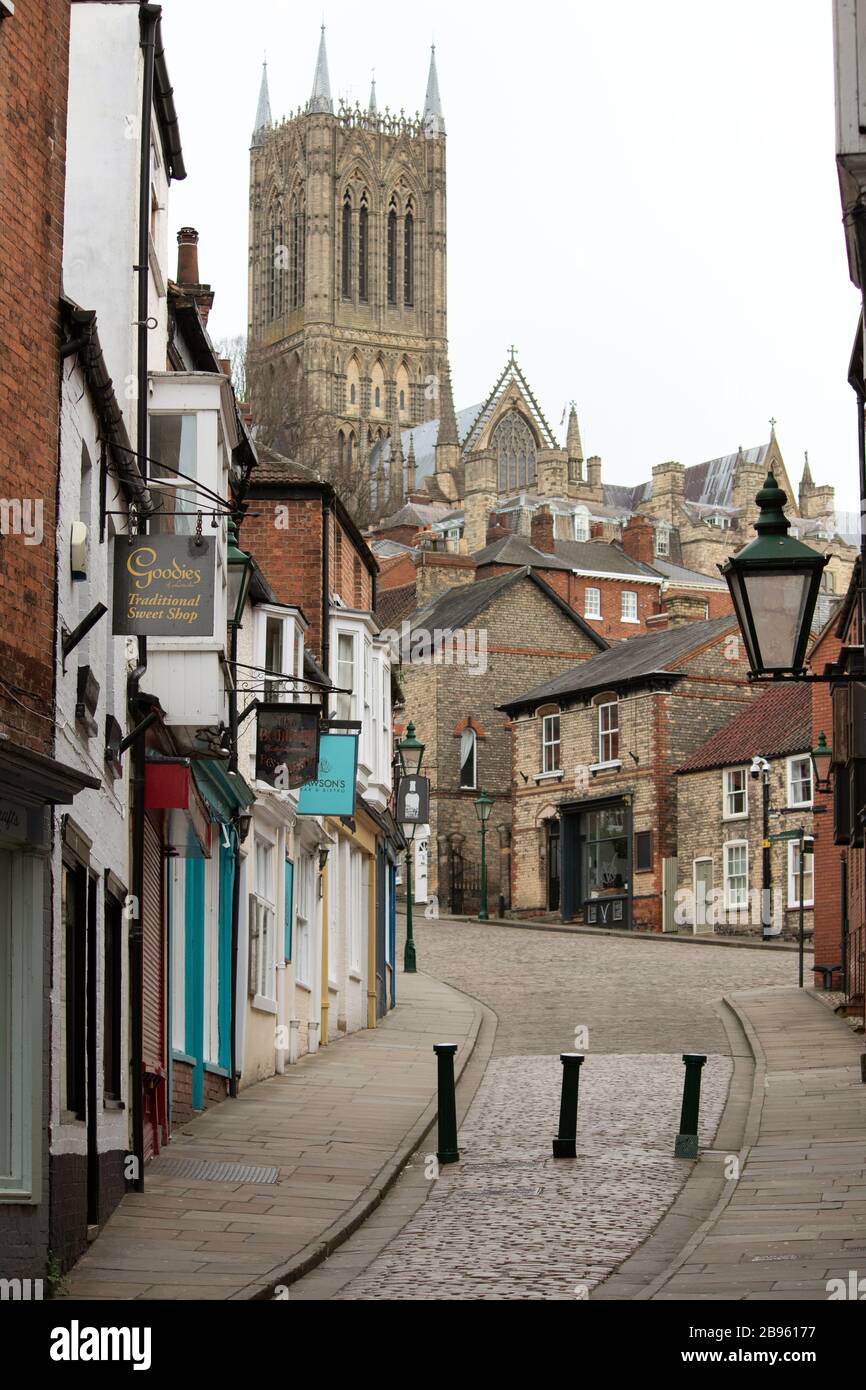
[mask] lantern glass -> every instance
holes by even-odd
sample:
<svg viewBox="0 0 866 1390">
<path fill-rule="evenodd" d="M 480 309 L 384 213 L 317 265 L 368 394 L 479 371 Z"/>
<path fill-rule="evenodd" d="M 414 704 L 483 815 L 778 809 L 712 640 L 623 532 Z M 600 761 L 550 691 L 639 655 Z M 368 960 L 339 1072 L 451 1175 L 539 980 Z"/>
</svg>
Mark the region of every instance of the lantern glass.
<svg viewBox="0 0 866 1390">
<path fill-rule="evenodd" d="M 811 575 L 808 571 L 792 570 L 788 571 L 746 574 L 743 581 L 752 622 L 761 668 L 768 671 L 797 669 L 800 664 L 800 640 L 811 584 Z"/>
<path fill-rule="evenodd" d="M 818 744 L 811 754 L 816 786 L 821 790 L 828 789 L 833 756 L 832 749 L 827 745 L 825 734 L 822 730 L 819 736 Z"/>
<path fill-rule="evenodd" d="M 489 819 L 494 803 L 492 799 L 482 790 L 479 796 L 473 803 L 475 808 L 477 817 L 482 824 L 486 824 Z"/>
<path fill-rule="evenodd" d="M 234 521 L 229 521 L 228 528 L 227 572 L 227 599 L 228 623 L 237 627 L 241 626 L 253 572 L 253 561 L 250 555 L 239 549 L 237 542 L 237 528 Z"/>
<path fill-rule="evenodd" d="M 409 723 L 406 732 L 406 737 L 397 744 L 403 776 L 414 777 L 419 775 L 425 749 L 425 745 L 416 738 L 414 724 Z"/>
</svg>

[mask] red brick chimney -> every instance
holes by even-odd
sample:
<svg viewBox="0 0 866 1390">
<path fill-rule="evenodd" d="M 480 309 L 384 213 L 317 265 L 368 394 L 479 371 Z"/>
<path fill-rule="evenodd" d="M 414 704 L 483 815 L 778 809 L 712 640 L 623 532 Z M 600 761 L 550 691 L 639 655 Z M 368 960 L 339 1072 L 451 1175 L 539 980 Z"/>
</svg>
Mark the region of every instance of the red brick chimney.
<svg viewBox="0 0 866 1390">
<path fill-rule="evenodd" d="M 189 227 L 182 227 L 178 233 L 178 259 L 177 284 L 183 286 L 196 286 L 200 284 L 198 257 L 198 249 L 199 235 L 196 229 Z"/>
<path fill-rule="evenodd" d="M 198 251 L 199 234 L 195 228 L 183 226 L 178 233 L 178 252 L 177 285 L 188 293 L 197 306 L 202 323 L 206 325 L 214 299 L 214 294 L 209 285 L 201 283 L 199 274 Z"/>
<path fill-rule="evenodd" d="M 543 507 L 532 514 L 530 539 L 533 546 L 538 550 L 548 554 L 553 554 L 555 550 L 554 533 L 554 517 L 549 508 Z"/>
<path fill-rule="evenodd" d="M 504 538 L 510 535 L 511 531 L 507 524 L 507 518 L 503 513 L 491 512 L 488 516 L 486 534 L 486 542 L 488 545 L 499 539 Z"/>
<path fill-rule="evenodd" d="M 626 554 L 633 559 L 651 565 L 654 557 L 654 528 L 648 519 L 640 515 L 633 515 L 629 519 L 622 532 L 622 547 Z"/>
<path fill-rule="evenodd" d="M 590 528 L 590 540 L 602 540 L 604 536 L 604 523 L 596 521 L 591 523 Z"/>
</svg>

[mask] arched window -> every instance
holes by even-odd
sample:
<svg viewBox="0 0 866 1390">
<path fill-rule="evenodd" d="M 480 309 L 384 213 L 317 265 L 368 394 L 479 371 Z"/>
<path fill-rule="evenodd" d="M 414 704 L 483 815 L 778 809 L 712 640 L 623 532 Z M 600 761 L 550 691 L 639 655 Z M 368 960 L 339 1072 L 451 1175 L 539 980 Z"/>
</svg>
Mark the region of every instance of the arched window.
<svg viewBox="0 0 866 1390">
<path fill-rule="evenodd" d="M 291 233 L 290 282 L 289 290 L 290 306 L 293 310 L 302 305 L 304 300 L 305 222 L 303 208 L 296 195 L 292 200 L 291 211 Z"/>
<path fill-rule="evenodd" d="M 342 212 L 342 244 L 341 287 L 342 297 L 348 299 L 352 294 L 352 208 L 350 195 L 347 191 L 344 197 Z"/>
<path fill-rule="evenodd" d="M 347 437 L 346 452 L 346 464 L 348 469 L 351 470 L 354 464 L 355 444 L 355 437 L 353 432 L 349 432 Z"/>
<path fill-rule="evenodd" d="M 345 451 L 345 439 L 344 432 L 340 430 L 337 437 L 337 458 L 338 468 L 342 469 L 344 463 Z"/>
<path fill-rule="evenodd" d="M 533 483 L 536 477 L 536 447 L 534 437 L 525 417 L 513 409 L 499 421 L 493 433 L 491 443 L 498 450 L 499 491 L 512 490 Z"/>
<path fill-rule="evenodd" d="M 460 739 L 460 763 L 459 786 L 465 789 L 475 789 L 477 785 L 477 740 L 475 732 L 470 726 L 462 731 Z"/>
<path fill-rule="evenodd" d="M 288 268 L 285 262 L 284 227 L 282 210 L 276 205 L 271 209 L 269 238 L 270 244 L 270 252 L 268 268 L 267 297 L 267 315 L 270 322 L 282 315 L 283 310 L 285 273 Z"/>
<path fill-rule="evenodd" d="M 381 388 L 377 386 L 375 389 L 375 394 L 374 399 L 376 408 L 381 408 Z"/>
<path fill-rule="evenodd" d="M 404 223 L 404 261 L 403 268 L 404 290 L 404 305 L 411 306 L 414 302 L 414 218 L 410 207 L 405 216 Z"/>
<path fill-rule="evenodd" d="M 356 386 L 353 382 L 350 387 L 350 404 L 356 404 L 357 390 Z"/>
<path fill-rule="evenodd" d="M 404 412 L 405 409 L 405 390 L 401 390 L 399 394 L 399 409 Z"/>
<path fill-rule="evenodd" d="M 369 231 L 368 224 L 369 213 L 366 191 L 362 197 L 359 215 L 358 246 L 358 292 L 360 300 L 366 302 L 368 298 Z"/>
<path fill-rule="evenodd" d="M 392 198 L 388 213 L 387 232 L 387 299 L 389 304 L 397 305 L 397 213 L 395 200 Z"/>
</svg>

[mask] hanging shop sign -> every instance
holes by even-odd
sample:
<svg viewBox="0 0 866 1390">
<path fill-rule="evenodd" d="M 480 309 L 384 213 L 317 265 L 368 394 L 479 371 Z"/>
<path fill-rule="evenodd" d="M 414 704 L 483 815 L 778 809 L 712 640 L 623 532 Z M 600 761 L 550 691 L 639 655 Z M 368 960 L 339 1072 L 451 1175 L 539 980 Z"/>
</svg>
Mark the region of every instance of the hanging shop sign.
<svg viewBox="0 0 866 1390">
<path fill-rule="evenodd" d="M 428 777 L 414 776 L 404 776 L 398 782 L 396 820 L 399 824 L 416 825 L 425 825 L 429 823 L 429 805 L 430 783 Z"/>
<path fill-rule="evenodd" d="M 155 534 L 136 538 L 116 537 L 114 544 L 113 634 L 162 637 L 192 636 L 197 637 L 214 637 L 214 604 L 216 565 L 215 539 L 184 535 Z"/>
<path fill-rule="evenodd" d="M 265 782 L 279 790 L 295 789 L 315 778 L 319 759 L 319 710 L 308 705 L 294 705 L 286 703 L 262 703 L 257 708 L 256 779 Z"/>
<path fill-rule="evenodd" d="M 298 805 L 298 814 L 309 815 L 353 816 L 355 809 L 355 798 L 357 774 L 358 738 L 357 734 L 322 734 L 320 741 L 319 758 L 315 778 L 301 787 Z"/>
</svg>

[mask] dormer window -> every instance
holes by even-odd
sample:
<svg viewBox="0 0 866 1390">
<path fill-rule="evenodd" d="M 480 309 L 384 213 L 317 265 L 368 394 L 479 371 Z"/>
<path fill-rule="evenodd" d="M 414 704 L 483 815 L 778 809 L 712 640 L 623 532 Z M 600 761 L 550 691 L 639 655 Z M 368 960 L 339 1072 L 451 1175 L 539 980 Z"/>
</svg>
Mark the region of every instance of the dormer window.
<svg viewBox="0 0 866 1390">
<path fill-rule="evenodd" d="M 669 554 L 669 543 L 670 533 L 669 528 L 662 526 L 658 526 L 655 532 L 655 555 L 659 558 L 666 558 Z"/>
</svg>

